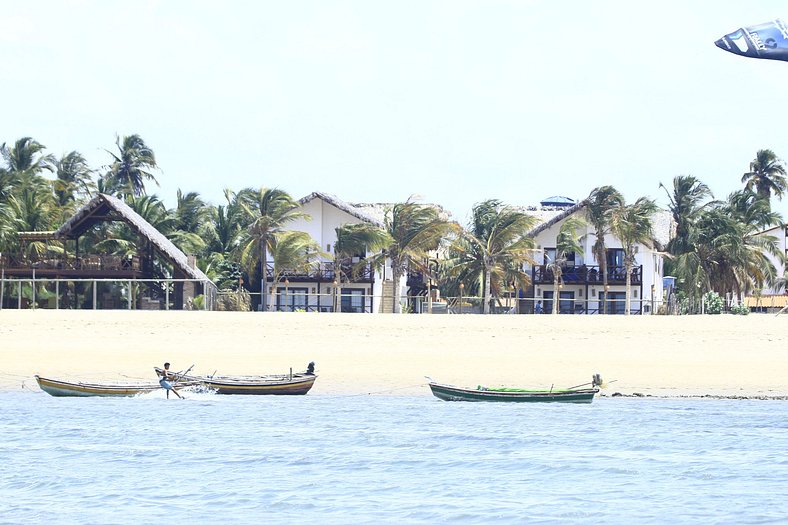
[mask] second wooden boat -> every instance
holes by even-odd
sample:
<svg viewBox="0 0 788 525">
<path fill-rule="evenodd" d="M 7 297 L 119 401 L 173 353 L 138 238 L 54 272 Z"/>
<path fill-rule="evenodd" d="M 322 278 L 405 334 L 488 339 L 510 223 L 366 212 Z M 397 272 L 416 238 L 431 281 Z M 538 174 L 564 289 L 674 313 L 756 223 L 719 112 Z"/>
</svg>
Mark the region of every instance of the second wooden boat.
<svg viewBox="0 0 788 525">
<path fill-rule="evenodd" d="M 217 394 L 234 395 L 305 395 L 312 387 L 317 377 L 314 373 L 314 363 L 310 363 L 306 372 L 277 375 L 246 376 L 216 375 L 183 375 L 177 376 L 187 382 L 198 382 Z M 156 372 L 161 376 L 162 370 L 156 367 Z"/>
<path fill-rule="evenodd" d="M 478 387 L 474 389 L 457 387 L 430 381 L 429 386 L 434 396 L 445 401 L 481 401 L 504 402 L 557 402 L 580 403 L 591 403 L 599 390 L 595 385 L 591 388 L 579 389 L 545 390 L 530 390 L 511 388 L 496 388 Z"/>
</svg>

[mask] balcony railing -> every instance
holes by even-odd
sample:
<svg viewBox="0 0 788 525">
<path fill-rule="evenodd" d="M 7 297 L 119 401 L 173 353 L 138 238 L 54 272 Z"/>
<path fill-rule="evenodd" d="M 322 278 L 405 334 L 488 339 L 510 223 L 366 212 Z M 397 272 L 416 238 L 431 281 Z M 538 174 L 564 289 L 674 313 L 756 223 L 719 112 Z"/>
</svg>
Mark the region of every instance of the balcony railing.
<svg viewBox="0 0 788 525">
<path fill-rule="evenodd" d="M 281 275 L 281 279 L 287 279 L 292 282 L 333 282 L 337 277 L 336 268 L 334 262 L 323 262 L 315 265 L 312 269 L 305 271 L 284 271 Z M 356 268 L 356 264 L 349 261 L 340 265 L 343 282 L 349 279 L 353 282 L 374 282 L 374 268 L 369 264 L 364 265 L 360 268 Z M 273 263 L 269 262 L 266 266 L 266 276 L 269 281 L 273 279 L 274 273 Z"/>
<path fill-rule="evenodd" d="M 48 271 L 48 273 L 56 273 L 60 271 L 89 271 L 112 272 L 142 272 L 142 260 L 139 256 L 127 257 L 108 255 L 89 255 L 81 257 L 55 256 L 32 257 L 10 254 L 5 254 L 0 257 L 0 267 L 9 271 L 15 270 L 20 271 Z"/>
<path fill-rule="evenodd" d="M 562 270 L 562 281 L 567 284 L 602 284 L 604 278 L 599 266 L 593 266 L 581 265 L 579 266 L 565 266 Z M 546 265 L 541 265 L 533 268 L 533 272 L 532 279 L 534 284 L 550 284 L 554 282 L 554 272 Z M 626 281 L 626 268 L 623 266 L 607 266 L 608 284 L 624 284 Z M 636 285 L 642 284 L 642 266 L 634 266 L 631 272 L 631 284 Z"/>
</svg>

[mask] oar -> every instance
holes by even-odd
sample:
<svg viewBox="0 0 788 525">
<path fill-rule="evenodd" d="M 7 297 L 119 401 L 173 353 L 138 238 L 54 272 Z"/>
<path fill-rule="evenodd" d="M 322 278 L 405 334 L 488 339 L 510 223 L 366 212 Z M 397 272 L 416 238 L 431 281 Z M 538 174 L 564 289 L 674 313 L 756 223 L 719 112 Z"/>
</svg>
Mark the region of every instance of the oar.
<svg viewBox="0 0 788 525">
<path fill-rule="evenodd" d="M 181 379 L 187 374 L 188 374 L 190 370 L 195 366 L 191 365 L 187 370 L 181 373 L 181 372 L 176 373 L 176 377 L 172 382 L 172 385 Z"/>
</svg>

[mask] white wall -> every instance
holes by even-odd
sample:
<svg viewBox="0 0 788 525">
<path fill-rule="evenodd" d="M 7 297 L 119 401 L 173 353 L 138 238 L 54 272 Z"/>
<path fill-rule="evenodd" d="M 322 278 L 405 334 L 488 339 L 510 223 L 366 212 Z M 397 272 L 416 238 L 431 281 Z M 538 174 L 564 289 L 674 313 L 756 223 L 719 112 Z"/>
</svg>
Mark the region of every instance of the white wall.
<svg viewBox="0 0 788 525">
<path fill-rule="evenodd" d="M 654 285 L 654 296 L 655 308 L 662 302 L 664 290 L 662 286 L 663 268 L 663 260 L 656 250 L 646 245 L 638 245 L 635 258 L 637 266 L 642 266 L 642 298 L 639 285 L 632 285 L 630 300 L 636 301 L 645 300 L 644 304 L 649 306 L 652 299 L 652 285 Z M 584 251 L 582 255 L 576 254 L 575 265 L 599 266 L 591 250 L 597 238 L 591 225 L 587 225 L 577 231 Z M 533 256 L 537 264 L 543 264 L 545 248 L 555 248 L 558 234 L 564 221 L 560 221 L 539 233 L 536 238 L 538 249 Z M 589 301 L 588 309 L 599 309 L 599 302 L 595 301 L 601 288 L 590 286 L 588 292 L 589 297 L 585 297 L 585 285 L 565 285 L 562 291 L 575 291 L 576 301 Z M 605 235 L 605 243 L 608 248 L 623 248 L 621 241 L 612 235 Z M 552 285 L 535 287 L 536 300 L 540 298 L 543 290 L 552 291 Z M 610 285 L 610 291 L 617 292 L 625 292 L 626 286 L 622 285 Z M 584 212 L 574 215 L 584 218 Z M 583 289 L 583 297 L 579 297 L 578 292 Z"/>
<path fill-rule="evenodd" d="M 303 205 L 300 210 L 310 216 L 312 220 L 308 220 L 304 218 L 295 220 L 287 225 L 288 230 L 306 232 L 317 242 L 321 249 L 330 255 L 326 258 L 322 258 L 323 261 L 333 261 L 333 246 L 336 241 L 336 228 L 344 224 L 356 224 L 364 221 L 317 197 Z M 382 293 L 382 282 L 384 277 L 390 280 L 392 276 L 390 261 L 386 260 L 384 272 L 376 271 L 373 283 L 344 283 L 342 288 L 364 289 L 373 296 L 373 312 L 379 312 Z M 326 290 L 334 286 L 330 283 L 321 283 L 321 293 L 328 293 Z M 402 295 L 406 290 L 406 279 L 404 274 L 401 279 Z M 331 299 L 326 297 L 322 299 L 321 304 L 327 306 L 331 305 Z M 317 283 L 308 283 L 308 289 L 317 288 Z M 374 254 L 367 252 L 368 257 Z"/>
</svg>

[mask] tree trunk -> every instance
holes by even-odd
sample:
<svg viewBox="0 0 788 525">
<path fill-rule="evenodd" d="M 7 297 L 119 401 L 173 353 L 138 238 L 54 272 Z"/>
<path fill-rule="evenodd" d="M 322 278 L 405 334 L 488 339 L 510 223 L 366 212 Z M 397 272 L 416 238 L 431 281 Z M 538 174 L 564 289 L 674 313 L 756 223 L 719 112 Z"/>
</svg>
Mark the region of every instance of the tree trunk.
<svg viewBox="0 0 788 525">
<path fill-rule="evenodd" d="M 276 284 L 279 279 L 273 279 L 272 284 L 270 288 L 270 302 L 268 305 L 268 311 L 275 312 L 276 302 L 276 294 L 277 288 Z"/>
<path fill-rule="evenodd" d="M 628 316 L 630 315 L 631 299 L 630 301 L 631 291 L 631 271 L 632 265 L 629 261 L 625 261 L 625 269 L 626 275 L 625 280 L 626 284 L 625 311 L 625 315 Z"/>
<path fill-rule="evenodd" d="M 262 311 L 266 311 L 266 284 L 267 278 L 266 274 L 267 264 L 266 266 L 267 251 L 265 241 L 261 238 L 261 294 L 260 299 L 261 303 L 260 310 Z"/>
<path fill-rule="evenodd" d="M 557 315 L 559 312 L 558 305 L 559 307 L 560 293 L 560 281 L 562 273 L 560 268 L 556 267 L 554 270 L 554 278 L 553 295 L 552 314 Z"/>
<path fill-rule="evenodd" d="M 400 287 L 401 274 L 402 272 L 401 263 L 393 259 L 391 260 L 392 266 L 392 277 L 394 298 L 394 313 L 400 314 L 402 311 Z"/>
<path fill-rule="evenodd" d="M 483 310 L 484 314 L 490 314 L 491 290 L 491 272 L 492 268 L 491 263 L 485 260 L 485 271 L 484 288 L 485 286 L 484 295 L 484 303 Z"/>
<path fill-rule="evenodd" d="M 608 275 L 607 268 L 606 255 L 605 250 L 600 250 L 601 253 L 597 255 L 601 255 L 600 260 L 598 261 L 600 269 L 602 273 L 603 279 L 603 289 L 605 294 L 603 304 L 603 308 L 602 313 L 607 315 L 608 291 Z"/>
</svg>

